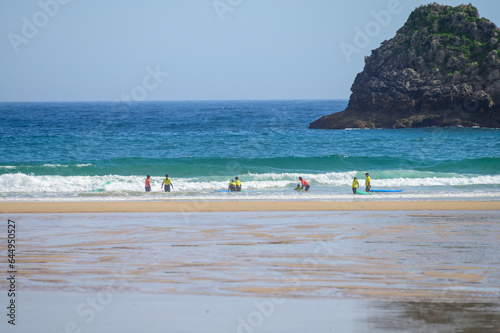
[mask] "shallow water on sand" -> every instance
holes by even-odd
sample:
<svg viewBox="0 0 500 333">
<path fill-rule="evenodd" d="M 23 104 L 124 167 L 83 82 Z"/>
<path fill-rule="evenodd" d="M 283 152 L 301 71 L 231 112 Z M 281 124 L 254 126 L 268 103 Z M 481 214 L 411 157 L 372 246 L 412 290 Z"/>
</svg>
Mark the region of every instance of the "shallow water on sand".
<svg viewBox="0 0 500 333">
<path fill-rule="evenodd" d="M 500 220 L 498 212 L 474 212 L 271 212 L 71 214 L 23 214 L 8 217 L 17 221 L 19 274 L 22 278 L 22 288 L 32 290 L 81 291 L 98 290 L 114 279 L 126 283 L 126 289 L 149 293 L 246 296 L 299 297 L 313 298 L 358 297 L 382 299 L 431 301 L 437 300 L 497 301 L 500 290 Z"/>
<path fill-rule="evenodd" d="M 369 332 L 410 331 L 414 332 L 451 331 L 497 332 L 500 328 L 500 220 L 498 211 L 420 211 L 416 212 L 263 212 L 62 214 L 32 214 L 0 215 L 5 222 L 8 218 L 16 221 L 16 241 L 18 325 L 12 328 L 4 315 L 0 325 L 14 332 L 61 331 L 68 327 L 85 331 L 128 332 L 187 332 Z M 0 304 L 7 304 L 7 293 L 1 292 Z M 7 279 L 1 278 L 0 289 L 7 290 Z M 5 233 L 0 235 L 0 243 L 6 243 Z"/>
</svg>

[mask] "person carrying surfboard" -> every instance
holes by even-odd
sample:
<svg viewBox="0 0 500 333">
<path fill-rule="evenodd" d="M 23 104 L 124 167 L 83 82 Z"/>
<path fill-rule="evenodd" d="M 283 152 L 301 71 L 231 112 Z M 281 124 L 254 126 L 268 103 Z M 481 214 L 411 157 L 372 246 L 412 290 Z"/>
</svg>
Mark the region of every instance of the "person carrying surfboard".
<svg viewBox="0 0 500 333">
<path fill-rule="evenodd" d="M 235 184 L 234 180 L 230 180 L 232 181 L 230 182 L 228 187 L 228 191 L 233 192 L 236 190 L 236 182 Z"/>
<path fill-rule="evenodd" d="M 235 191 L 240 192 L 241 192 L 241 188 L 242 186 L 241 182 L 238 177 L 235 177 L 236 182 L 235 183 L 235 187 L 236 185 Z"/>
<path fill-rule="evenodd" d="M 297 178 L 301 181 L 302 189 L 305 189 L 303 190 L 308 191 L 310 187 L 310 186 L 307 181 L 302 178 L 303 177 L 299 177 Z"/>
<path fill-rule="evenodd" d="M 145 182 L 145 190 L 146 192 L 150 192 L 151 190 L 150 175 L 147 175 L 147 178 Z"/>
<path fill-rule="evenodd" d="M 165 192 L 170 192 L 171 187 L 173 189 L 174 187 L 172 181 L 170 179 L 168 174 L 166 174 L 165 177 L 166 177 L 163 181 L 161 187 L 165 186 Z"/>
<path fill-rule="evenodd" d="M 365 173 L 366 178 L 365 181 L 365 192 L 370 192 L 371 184 L 371 179 L 369 175 L 369 173 Z"/>
<path fill-rule="evenodd" d="M 352 185 L 352 188 L 353 194 L 357 194 L 357 188 L 359 187 L 359 183 L 357 178 L 355 177 L 354 177 Z"/>
</svg>

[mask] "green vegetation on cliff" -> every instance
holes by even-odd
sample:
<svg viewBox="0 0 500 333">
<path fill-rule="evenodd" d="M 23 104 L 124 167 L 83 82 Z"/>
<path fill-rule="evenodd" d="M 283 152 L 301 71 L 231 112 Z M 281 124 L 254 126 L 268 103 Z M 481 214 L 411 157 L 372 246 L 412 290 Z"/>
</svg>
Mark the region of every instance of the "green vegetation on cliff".
<svg viewBox="0 0 500 333">
<path fill-rule="evenodd" d="M 397 32 L 394 38 L 384 42 L 366 58 L 364 71 L 358 74 L 351 88 L 352 93 L 347 110 L 323 117 L 312 123 L 309 128 L 388 128 L 434 126 L 471 126 L 500 127 L 500 29 L 487 19 L 480 18 L 477 10 L 473 5 L 445 6 L 434 4 L 417 7 L 410 15 L 406 23 Z"/>
</svg>

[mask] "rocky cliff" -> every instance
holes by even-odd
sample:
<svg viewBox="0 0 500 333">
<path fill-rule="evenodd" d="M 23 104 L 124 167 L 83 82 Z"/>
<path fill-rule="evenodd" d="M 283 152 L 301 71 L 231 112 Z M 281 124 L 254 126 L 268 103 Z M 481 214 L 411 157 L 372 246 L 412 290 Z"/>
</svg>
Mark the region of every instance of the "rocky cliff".
<svg viewBox="0 0 500 333">
<path fill-rule="evenodd" d="M 471 5 L 462 5 L 455 7 L 434 4 L 419 7 L 413 11 L 404 25 L 391 40 L 385 41 L 365 59 L 365 69 L 358 74 L 351 88 L 352 93 L 346 110 L 323 117 L 310 124 L 309 128 L 322 129 L 367 128 L 392 128 L 446 126 L 463 126 L 500 127 L 500 29 L 487 19 L 480 18 L 477 9 Z"/>
</svg>

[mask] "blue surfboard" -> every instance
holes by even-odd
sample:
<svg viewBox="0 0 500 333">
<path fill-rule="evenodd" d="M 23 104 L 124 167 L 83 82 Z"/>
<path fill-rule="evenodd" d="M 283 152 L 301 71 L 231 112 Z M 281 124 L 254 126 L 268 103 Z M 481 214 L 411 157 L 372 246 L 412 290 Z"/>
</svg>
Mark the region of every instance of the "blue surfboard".
<svg viewBox="0 0 500 333">
<path fill-rule="evenodd" d="M 401 192 L 404 190 L 374 190 L 370 189 L 370 192 Z"/>
<path fill-rule="evenodd" d="M 227 193 L 232 191 L 222 190 L 215 190 L 215 192 L 222 192 Z M 234 193 L 239 192 L 245 192 L 243 191 L 233 191 Z"/>
</svg>

